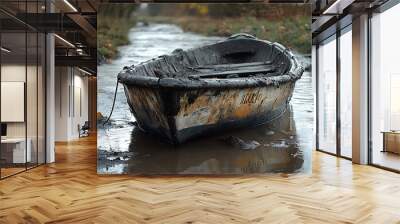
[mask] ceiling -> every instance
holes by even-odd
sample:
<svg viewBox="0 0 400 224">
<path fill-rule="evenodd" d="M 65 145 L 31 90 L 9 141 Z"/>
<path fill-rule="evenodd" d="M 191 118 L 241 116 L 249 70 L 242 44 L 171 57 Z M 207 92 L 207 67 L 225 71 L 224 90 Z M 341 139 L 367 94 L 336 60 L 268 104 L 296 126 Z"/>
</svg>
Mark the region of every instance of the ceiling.
<svg viewBox="0 0 400 224">
<path fill-rule="evenodd" d="M 358 16 L 361 14 L 371 12 L 375 9 L 389 1 L 387 0 L 312 0 L 312 12 L 313 16 L 311 28 L 312 30 L 313 43 L 317 43 L 331 35 L 337 31 L 335 30 L 341 29 L 347 25 L 351 24 L 353 18 Z"/>
<path fill-rule="evenodd" d="M 8 32 L 12 33 L 25 32 L 26 29 L 34 31 L 45 32 L 54 32 L 59 36 L 55 38 L 56 50 L 56 63 L 59 65 L 67 65 L 67 64 L 86 67 L 92 71 L 96 70 L 97 65 L 96 61 L 97 53 L 96 49 L 97 45 L 96 33 L 97 23 L 97 9 L 101 3 L 135 3 L 135 0 L 40 0 L 36 1 L 14 0 L 1 0 L 0 5 L 0 19 L 3 32 Z M 311 3 L 313 16 L 312 27 L 313 37 L 318 35 L 330 27 L 347 14 L 355 14 L 367 8 L 382 4 L 387 0 L 270 0 L 261 2 Z M 18 49 L 20 39 L 14 38 L 15 45 L 10 47 Z M 157 0 L 153 2 L 166 2 L 169 0 Z M 232 2 L 234 1 L 220 0 L 220 2 Z M 28 55 L 30 51 L 28 47 Z M 15 50 L 16 54 L 19 50 Z"/>
<path fill-rule="evenodd" d="M 21 0 L 1 0 L 0 5 L 0 19 L 4 38 L 8 38 L 3 45 L 14 50 L 8 54 L 9 58 L 18 58 L 18 55 L 26 55 L 25 50 L 25 35 L 21 34 L 27 31 L 38 33 L 50 32 L 56 34 L 55 43 L 56 65 L 78 66 L 95 74 L 97 69 L 97 54 L 96 50 L 97 46 L 96 32 L 97 24 L 97 8 L 101 2 L 94 0 L 46 0 L 29 1 Z M 29 58 L 32 56 L 30 52 L 35 51 L 35 47 L 28 45 L 27 49 Z"/>
</svg>

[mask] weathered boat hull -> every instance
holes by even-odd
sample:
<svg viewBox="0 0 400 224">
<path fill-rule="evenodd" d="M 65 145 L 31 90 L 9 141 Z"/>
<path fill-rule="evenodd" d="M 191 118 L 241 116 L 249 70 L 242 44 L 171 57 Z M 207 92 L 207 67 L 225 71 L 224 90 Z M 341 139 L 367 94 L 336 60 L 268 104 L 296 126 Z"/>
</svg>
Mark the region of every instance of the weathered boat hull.
<svg viewBox="0 0 400 224">
<path fill-rule="evenodd" d="M 280 116 L 285 110 L 291 98 L 296 81 L 300 78 L 304 70 L 299 64 L 292 53 L 286 48 L 279 44 L 257 39 L 246 34 L 237 34 L 223 42 L 188 50 L 176 50 L 170 55 L 165 55 L 141 64 L 124 68 L 118 75 L 119 82 L 123 84 L 128 104 L 140 127 L 147 132 L 156 134 L 173 143 L 178 144 L 202 135 L 207 135 L 223 130 L 266 123 Z"/>
<path fill-rule="evenodd" d="M 172 90 L 167 90 L 129 86 L 125 85 L 125 90 L 129 105 L 140 127 L 147 132 L 161 136 L 172 143 L 177 144 L 199 136 L 206 135 L 227 129 L 258 125 L 268 122 L 280 116 L 286 109 L 293 91 L 294 83 L 289 82 L 282 85 L 239 89 L 224 89 Z"/>
</svg>

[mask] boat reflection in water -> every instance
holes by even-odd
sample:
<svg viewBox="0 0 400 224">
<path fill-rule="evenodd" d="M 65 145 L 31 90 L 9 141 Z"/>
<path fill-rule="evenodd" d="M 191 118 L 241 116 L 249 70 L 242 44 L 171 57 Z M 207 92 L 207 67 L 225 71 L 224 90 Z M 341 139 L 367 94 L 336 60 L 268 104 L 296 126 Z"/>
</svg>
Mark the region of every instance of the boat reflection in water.
<svg viewBox="0 0 400 224">
<path fill-rule="evenodd" d="M 193 140 L 177 147 L 159 141 L 156 137 L 145 134 L 138 128 L 133 128 L 131 135 L 131 141 L 129 145 L 129 151 L 122 154 L 106 155 L 100 165 L 101 173 L 116 173 L 119 169 L 119 173 L 126 173 L 136 175 L 140 175 L 197 174 L 213 174 L 234 175 L 250 173 L 255 174 L 259 173 L 280 172 L 286 173 L 301 172 L 308 172 L 309 167 L 305 166 L 308 162 L 305 163 L 305 156 L 298 144 L 296 133 L 296 129 L 293 117 L 292 109 L 288 108 L 282 116 L 271 122 L 261 126 L 246 128 L 229 132 L 221 133 L 221 135 L 204 137 Z"/>
</svg>

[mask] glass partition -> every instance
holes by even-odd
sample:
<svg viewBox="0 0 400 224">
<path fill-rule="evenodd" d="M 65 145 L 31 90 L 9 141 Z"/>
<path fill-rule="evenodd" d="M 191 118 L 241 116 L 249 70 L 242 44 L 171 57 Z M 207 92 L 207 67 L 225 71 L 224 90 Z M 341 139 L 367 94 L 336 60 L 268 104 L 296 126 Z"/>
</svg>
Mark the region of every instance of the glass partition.
<svg viewBox="0 0 400 224">
<path fill-rule="evenodd" d="M 341 155 L 348 158 L 352 158 L 352 34 L 351 25 L 342 31 L 340 38 L 340 98 L 340 151 Z"/>
<path fill-rule="evenodd" d="M 1 49 L 0 66 L 0 90 L 1 95 L 0 100 L 1 141 L 0 148 L 0 178 L 4 178 L 11 175 L 21 172 L 45 162 L 45 61 L 46 57 L 45 46 L 46 42 L 44 34 L 32 27 L 17 20 L 11 16 L 0 12 L 0 45 Z M 7 6 L 10 8 L 16 8 L 17 12 L 21 13 L 25 12 L 34 13 L 39 12 L 43 8 L 38 6 L 44 3 L 39 1 L 29 2 L 29 7 L 26 6 L 27 1 L 21 1 L 16 4 L 12 2 Z M 19 24 L 10 26 L 11 23 Z"/>
<path fill-rule="evenodd" d="M 317 103 L 318 115 L 318 124 L 317 135 L 318 149 L 327 152 L 336 154 L 336 129 L 336 65 L 336 36 L 333 36 L 320 44 L 317 51 L 318 57 L 317 63 L 318 63 L 318 97 Z"/>
<path fill-rule="evenodd" d="M 27 150 L 27 144 L 26 137 L 27 132 L 25 103 L 26 95 L 26 79 L 27 71 L 26 60 L 27 56 L 26 45 L 26 32 L 10 32 L 8 33 L 2 32 L 1 37 L 2 56 L 1 59 L 1 88 L 1 124 L 2 128 L 1 145 L 1 157 L 2 161 L 1 172 L 2 178 L 26 170 L 26 162 L 30 162 L 31 155 L 31 151 Z"/>
<path fill-rule="evenodd" d="M 37 127 L 38 131 L 37 136 L 37 151 L 38 155 L 37 157 L 37 161 L 39 165 L 45 163 L 46 154 L 45 147 L 45 107 L 46 92 L 45 90 L 46 86 L 45 81 L 46 81 L 45 74 L 46 56 L 45 47 L 46 41 L 44 33 L 38 33 L 38 63 L 37 67 L 38 71 L 37 78 L 37 104 L 38 102 L 37 109 L 37 122 L 38 126 Z"/>
<path fill-rule="evenodd" d="M 370 102 L 371 106 L 370 117 L 371 123 L 370 135 L 372 143 L 371 147 L 371 162 L 376 165 L 400 171 L 400 102 L 399 98 L 400 94 L 400 74 L 399 59 L 400 46 L 399 44 L 400 34 L 396 28 L 400 19 L 400 6 L 399 4 L 379 14 L 375 14 L 371 19 L 371 41 L 371 95 Z"/>
<path fill-rule="evenodd" d="M 27 59 L 27 77 L 26 98 L 27 124 L 27 149 L 29 152 L 30 158 L 28 161 L 27 166 L 28 168 L 33 167 L 37 165 L 37 161 L 38 153 L 37 155 L 38 143 L 37 139 L 38 125 L 38 109 L 37 105 L 38 91 L 37 85 L 38 73 L 38 65 L 37 67 L 38 59 L 38 51 L 37 47 L 38 37 L 37 33 L 29 31 L 27 34 L 27 51 L 28 55 Z"/>
</svg>

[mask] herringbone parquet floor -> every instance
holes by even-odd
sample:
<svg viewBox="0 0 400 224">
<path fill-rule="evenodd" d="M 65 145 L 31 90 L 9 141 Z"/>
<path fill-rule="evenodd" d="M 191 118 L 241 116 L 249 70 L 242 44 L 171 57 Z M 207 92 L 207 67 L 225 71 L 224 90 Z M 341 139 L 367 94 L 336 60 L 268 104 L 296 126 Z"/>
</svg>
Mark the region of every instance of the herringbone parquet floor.
<svg viewBox="0 0 400 224">
<path fill-rule="evenodd" d="M 97 176 L 96 171 L 96 158 L 95 137 L 86 139 L 68 144 L 58 144 L 55 164 L 40 167 L 10 178 L 0 181 L 0 223 L 152 223 L 374 223 L 400 223 L 400 175 L 367 166 L 352 165 L 351 162 L 318 152 L 313 153 L 313 175 L 270 175 L 259 177 L 136 177 L 122 176 Z"/>
</svg>

